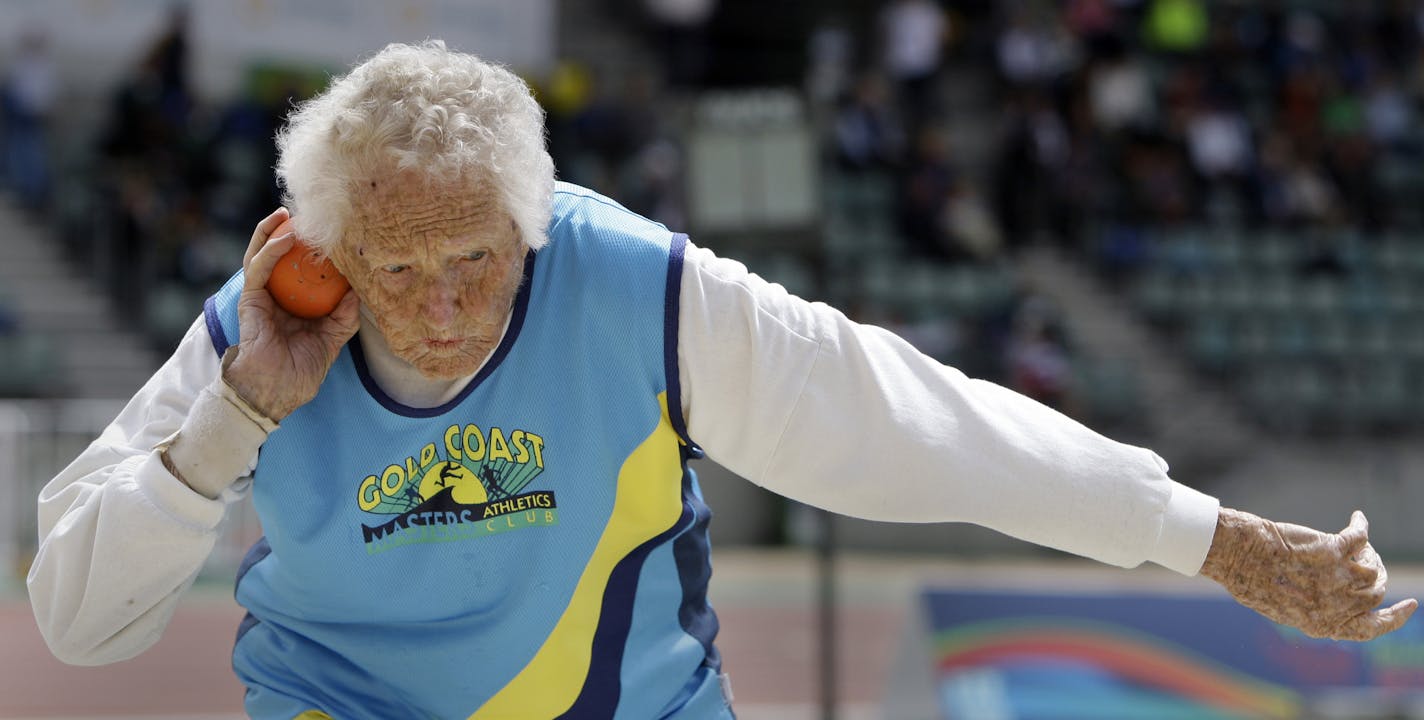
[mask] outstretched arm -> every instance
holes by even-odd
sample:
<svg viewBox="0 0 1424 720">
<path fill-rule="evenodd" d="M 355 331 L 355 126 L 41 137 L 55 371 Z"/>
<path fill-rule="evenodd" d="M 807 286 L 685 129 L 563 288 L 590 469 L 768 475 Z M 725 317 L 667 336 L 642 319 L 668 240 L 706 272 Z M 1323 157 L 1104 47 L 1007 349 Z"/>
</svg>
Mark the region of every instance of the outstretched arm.
<svg viewBox="0 0 1424 720">
<path fill-rule="evenodd" d="M 684 263 L 679 310 L 678 355 L 683 407 L 690 437 L 721 465 L 778 494 L 843 515 L 888 522 L 970 522 L 1025 540 L 1126 568 L 1150 561 L 1188 575 L 1197 573 L 1212 541 L 1219 505 L 1217 500 L 1170 479 L 1165 462 L 1152 451 L 1115 442 L 1031 399 L 937 363 L 886 330 L 856 323 L 828 306 L 802 300 L 748 272 L 744 266 L 689 244 Z"/>
<path fill-rule="evenodd" d="M 1355 510 L 1347 527 L 1339 534 L 1328 534 L 1298 525 L 1274 522 L 1243 511 L 1221 508 L 1216 533 L 1200 573 L 1222 584 L 1238 602 L 1279 623 L 1296 627 L 1312 637 L 1367 641 L 1401 627 L 1419 606 L 1413 597 L 1378 610 L 1386 594 L 1387 571 L 1368 539 L 1368 522 L 1363 513 Z"/>
<path fill-rule="evenodd" d="M 681 285 L 678 359 L 683 405 L 690 435 L 719 463 L 777 493 L 846 515 L 896 522 L 970 521 L 1020 538 L 1127 568 L 1149 560 L 1190 576 L 1199 572 L 1222 583 L 1242 604 L 1318 637 L 1366 640 L 1402 626 L 1418 605 L 1411 599 L 1378 611 L 1387 578 L 1360 513 L 1339 536 L 1221 508 L 1216 500 L 1170 479 L 1165 462 L 1149 451 L 1116 443 L 1020 395 L 939 365 L 884 331 L 856 324 L 824 305 L 807 303 L 751 274 L 740 264 L 689 244 Z"/>
</svg>

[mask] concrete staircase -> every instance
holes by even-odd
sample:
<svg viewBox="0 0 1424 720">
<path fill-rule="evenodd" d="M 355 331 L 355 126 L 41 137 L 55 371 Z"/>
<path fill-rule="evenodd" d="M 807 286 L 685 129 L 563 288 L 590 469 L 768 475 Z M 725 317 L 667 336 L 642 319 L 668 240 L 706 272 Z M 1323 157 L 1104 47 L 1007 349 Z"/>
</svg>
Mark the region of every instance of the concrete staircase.
<svg viewBox="0 0 1424 720">
<path fill-rule="evenodd" d="M 79 398 L 125 398 L 132 395 L 161 364 L 161 359 L 134 333 L 119 326 L 110 300 L 66 263 L 54 237 L 42 223 L 0 199 L 0 297 L 18 313 L 21 331 L 41 337 L 54 349 L 57 361 L 50 384 L 57 384 L 67 396 Z"/>
<path fill-rule="evenodd" d="M 1036 289 L 1053 298 L 1062 309 L 1065 324 L 1075 343 L 1091 356 L 1118 360 L 1136 369 L 1152 447 L 1171 463 L 1174 477 L 1191 483 L 1192 478 L 1214 477 L 1261 445 L 1260 432 L 1241 415 L 1238 403 L 1194 375 L 1187 363 L 1140 321 L 1120 297 L 1108 290 L 1086 269 L 1053 247 L 1035 247 L 1025 250 L 1018 263 L 1024 279 Z"/>
</svg>

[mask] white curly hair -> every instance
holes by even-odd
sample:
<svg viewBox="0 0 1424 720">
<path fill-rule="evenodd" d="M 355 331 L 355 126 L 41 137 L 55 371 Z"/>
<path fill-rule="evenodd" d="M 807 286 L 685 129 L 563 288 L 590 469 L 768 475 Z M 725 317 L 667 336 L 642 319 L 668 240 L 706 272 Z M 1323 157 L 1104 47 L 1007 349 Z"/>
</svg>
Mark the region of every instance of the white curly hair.
<svg viewBox="0 0 1424 720">
<path fill-rule="evenodd" d="M 355 189 L 396 171 L 412 169 L 434 182 L 491 181 L 527 245 L 536 251 L 547 242 L 546 230 L 552 211 L 555 167 L 545 145 L 544 113 L 523 81 L 508 70 L 474 56 L 447 49 L 443 41 L 429 40 L 417 45 L 391 44 L 333 81 L 325 91 L 299 105 L 277 136 L 277 178 L 299 235 L 309 243 L 328 252 L 341 240 L 352 215 Z"/>
</svg>

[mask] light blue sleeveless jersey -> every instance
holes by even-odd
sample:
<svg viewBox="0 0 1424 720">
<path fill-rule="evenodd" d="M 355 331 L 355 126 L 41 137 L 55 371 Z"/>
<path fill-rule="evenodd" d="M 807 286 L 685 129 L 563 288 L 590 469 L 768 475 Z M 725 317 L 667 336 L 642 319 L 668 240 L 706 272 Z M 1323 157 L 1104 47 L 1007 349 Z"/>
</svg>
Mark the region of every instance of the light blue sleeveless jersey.
<svg viewBox="0 0 1424 720">
<path fill-rule="evenodd" d="M 287 417 L 261 448 L 252 494 L 266 534 L 249 553 L 238 573 L 236 596 L 249 613 L 238 631 L 233 660 L 252 717 L 288 719 L 313 709 L 337 718 L 730 718 L 720 687 L 715 615 L 707 602 L 709 514 L 686 461 L 701 454 L 687 437 L 681 416 L 676 345 L 682 253 L 686 240 L 588 190 L 560 183 L 546 247 L 529 258 L 507 335 L 469 387 L 449 403 L 429 410 L 402 406 L 375 386 L 355 341 L 344 347 L 314 400 Z M 239 274 L 207 302 L 204 313 L 217 352 L 238 341 Z"/>
</svg>

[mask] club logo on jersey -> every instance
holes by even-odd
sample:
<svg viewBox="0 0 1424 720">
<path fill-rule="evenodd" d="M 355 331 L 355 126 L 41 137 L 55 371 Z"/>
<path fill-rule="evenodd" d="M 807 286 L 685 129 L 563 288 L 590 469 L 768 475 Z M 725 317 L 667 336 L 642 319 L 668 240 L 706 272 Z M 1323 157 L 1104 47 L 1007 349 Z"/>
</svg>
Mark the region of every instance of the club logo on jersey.
<svg viewBox="0 0 1424 720">
<path fill-rule="evenodd" d="M 410 455 L 364 477 L 358 486 L 357 505 L 368 514 L 390 516 L 372 525 L 361 524 L 368 553 L 374 554 L 409 544 L 458 541 L 534 526 L 557 524 L 558 515 L 553 491 L 528 489 L 528 484 L 544 470 L 544 438 L 526 430 L 453 424 L 444 431 L 442 443 L 429 443 Z"/>
</svg>

